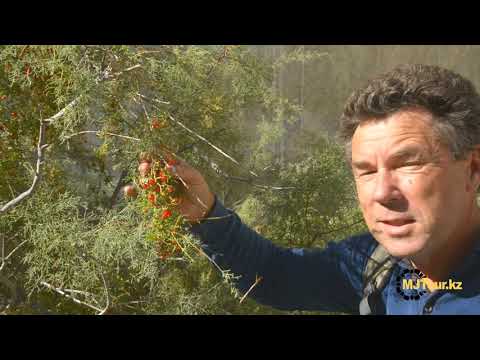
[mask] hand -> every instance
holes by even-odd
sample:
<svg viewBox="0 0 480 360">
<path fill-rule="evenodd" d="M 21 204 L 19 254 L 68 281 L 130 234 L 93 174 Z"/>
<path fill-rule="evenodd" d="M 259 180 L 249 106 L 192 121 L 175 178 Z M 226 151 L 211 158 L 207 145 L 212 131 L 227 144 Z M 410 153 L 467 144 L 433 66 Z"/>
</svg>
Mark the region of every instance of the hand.
<svg viewBox="0 0 480 360">
<path fill-rule="evenodd" d="M 215 201 L 215 195 L 210 191 L 209 187 L 201 173 L 192 167 L 182 159 L 174 158 L 170 154 L 168 161 L 167 170 L 174 176 L 178 178 L 183 185 L 184 189 L 183 194 L 179 200 L 179 204 L 176 206 L 176 210 L 186 218 L 189 222 L 194 223 L 203 219 L 211 210 Z M 150 173 L 151 161 L 146 155 L 139 160 L 140 162 L 138 169 L 140 176 L 145 176 Z"/>
</svg>

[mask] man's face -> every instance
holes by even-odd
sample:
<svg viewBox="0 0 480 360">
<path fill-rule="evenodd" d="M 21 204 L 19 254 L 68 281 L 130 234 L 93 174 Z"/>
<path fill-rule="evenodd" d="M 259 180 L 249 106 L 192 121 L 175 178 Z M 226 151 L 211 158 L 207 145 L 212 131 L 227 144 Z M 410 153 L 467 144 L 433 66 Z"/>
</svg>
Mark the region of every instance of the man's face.
<svg viewBox="0 0 480 360">
<path fill-rule="evenodd" d="M 469 160 L 455 161 L 447 147 L 439 142 L 431 126 L 431 115 L 419 110 L 405 110 L 391 115 L 384 119 L 366 122 L 357 128 L 352 139 L 352 167 L 361 208 L 368 227 L 374 236 L 393 256 L 402 257 L 431 254 L 457 237 L 464 236 L 465 225 L 469 223 L 473 205 L 474 191 L 471 187 Z"/>
</svg>

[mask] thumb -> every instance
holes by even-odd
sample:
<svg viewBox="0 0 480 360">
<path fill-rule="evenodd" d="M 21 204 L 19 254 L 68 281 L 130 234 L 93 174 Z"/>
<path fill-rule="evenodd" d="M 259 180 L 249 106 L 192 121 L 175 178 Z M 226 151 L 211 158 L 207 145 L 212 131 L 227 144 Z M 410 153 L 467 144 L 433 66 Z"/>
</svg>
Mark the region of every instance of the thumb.
<svg viewBox="0 0 480 360">
<path fill-rule="evenodd" d="M 184 161 L 178 160 L 174 163 L 170 163 L 166 165 L 166 169 L 173 175 L 179 179 L 185 185 L 194 185 L 199 182 L 198 176 L 198 172 L 188 164 Z"/>
</svg>

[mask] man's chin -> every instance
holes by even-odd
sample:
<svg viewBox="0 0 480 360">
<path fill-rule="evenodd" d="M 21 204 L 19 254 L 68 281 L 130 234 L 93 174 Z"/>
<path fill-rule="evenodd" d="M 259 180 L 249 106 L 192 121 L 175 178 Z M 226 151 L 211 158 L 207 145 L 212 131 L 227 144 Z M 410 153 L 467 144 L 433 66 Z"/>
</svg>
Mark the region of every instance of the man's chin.
<svg viewBox="0 0 480 360">
<path fill-rule="evenodd" d="M 392 256 L 399 258 L 411 257 L 421 252 L 425 247 L 425 242 L 419 239 L 405 238 L 401 239 L 397 238 L 393 239 L 388 238 L 388 239 L 382 238 L 384 239 L 377 239 L 383 246 L 388 252 Z"/>
</svg>

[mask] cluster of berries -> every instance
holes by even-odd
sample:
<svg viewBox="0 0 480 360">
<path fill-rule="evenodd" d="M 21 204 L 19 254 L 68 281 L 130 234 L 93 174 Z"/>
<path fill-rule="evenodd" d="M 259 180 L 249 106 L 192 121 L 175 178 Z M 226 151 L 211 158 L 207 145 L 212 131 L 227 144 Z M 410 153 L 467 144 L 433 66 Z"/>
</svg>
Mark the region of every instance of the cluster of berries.
<svg viewBox="0 0 480 360">
<path fill-rule="evenodd" d="M 136 181 L 137 185 L 127 185 L 124 189 L 124 195 L 128 198 L 137 198 L 138 195 L 137 188 L 140 189 L 139 205 L 143 208 L 144 213 L 150 220 L 149 232 L 146 238 L 155 241 L 158 255 L 160 259 L 164 260 L 172 257 L 181 255 L 184 248 L 182 245 L 183 237 L 182 227 L 184 224 L 184 219 L 175 209 L 180 201 L 180 195 L 183 190 L 182 185 L 178 180 L 167 171 L 166 166 L 172 166 L 177 164 L 176 160 L 148 160 L 142 159 L 138 168 L 140 175 Z"/>
</svg>

